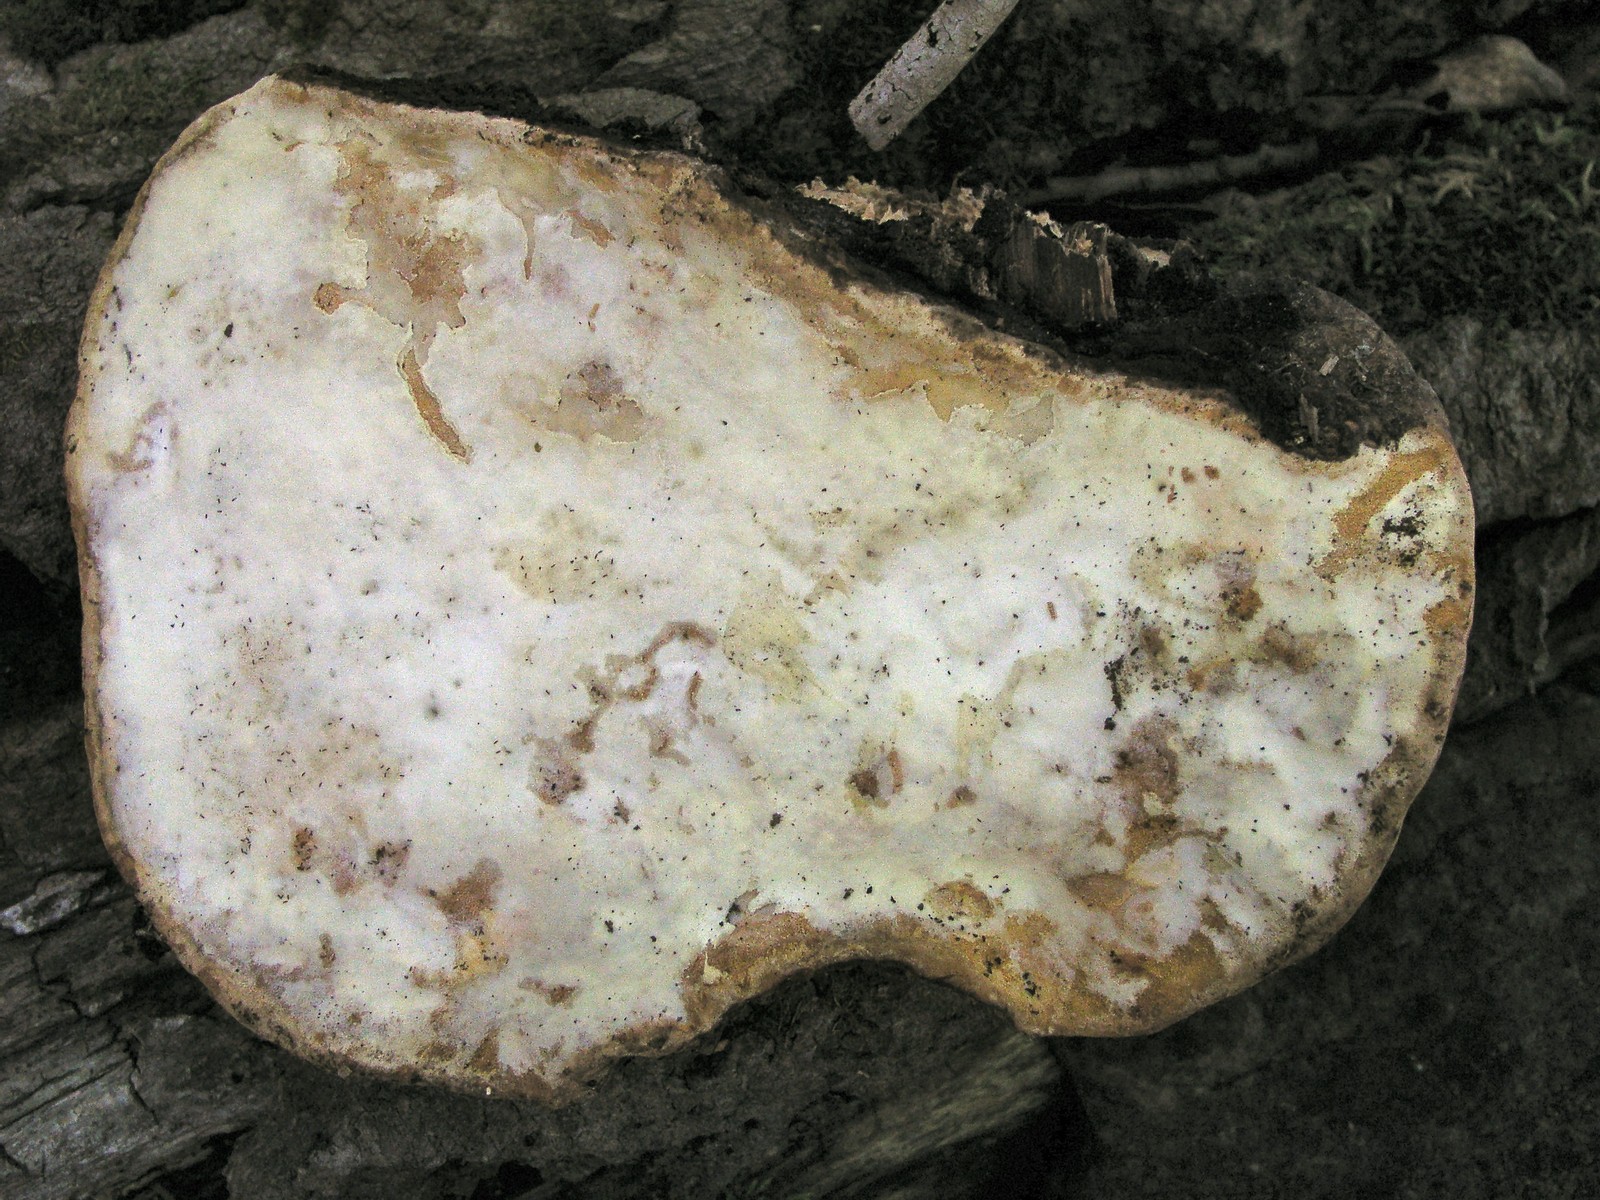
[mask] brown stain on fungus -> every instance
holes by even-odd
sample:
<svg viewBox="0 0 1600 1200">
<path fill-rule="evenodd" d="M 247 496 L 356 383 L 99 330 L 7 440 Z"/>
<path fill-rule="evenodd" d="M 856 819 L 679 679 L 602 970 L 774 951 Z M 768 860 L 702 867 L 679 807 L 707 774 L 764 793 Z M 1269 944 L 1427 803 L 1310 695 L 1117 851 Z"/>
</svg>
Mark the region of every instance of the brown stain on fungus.
<svg viewBox="0 0 1600 1200">
<path fill-rule="evenodd" d="M 1471 604 L 1465 601 L 1453 598 L 1447 598 L 1428 607 L 1424 612 L 1424 625 L 1434 637 L 1441 637 L 1450 632 L 1461 630 L 1468 624 L 1471 614 Z"/>
<path fill-rule="evenodd" d="M 1182 835 L 1178 819 L 1171 815 L 1146 813 L 1136 822 L 1129 826 L 1124 847 L 1124 851 L 1130 863 L 1135 862 L 1152 851 L 1172 845 Z"/>
<path fill-rule="evenodd" d="M 407 840 L 403 842 L 386 842 L 373 847 L 369 859 L 369 865 L 382 882 L 389 885 L 394 884 L 404 869 L 410 855 L 411 841 Z"/>
<path fill-rule="evenodd" d="M 1139 719 L 1123 745 L 1114 753 L 1113 779 L 1129 802 L 1141 805 L 1152 799 L 1167 804 L 1175 802 L 1179 794 L 1179 758 L 1171 743 L 1177 731 L 1171 719 L 1159 715 Z"/>
<path fill-rule="evenodd" d="M 978 343 L 968 345 L 952 344 L 949 337 L 912 332 L 888 326 L 877 316 L 832 297 L 825 314 L 842 327 L 829 331 L 835 353 L 859 372 L 835 394 L 842 401 L 851 399 L 852 394 L 870 402 L 890 402 L 920 398 L 942 422 L 949 422 L 959 408 L 972 407 L 983 411 L 982 422 L 993 431 L 1031 445 L 1047 435 L 1055 425 L 1055 403 L 1046 396 L 1030 406 L 1017 404 L 1017 397 L 1040 396 L 1038 368 L 1010 349 Z M 884 347 L 879 364 L 862 365 L 851 347 L 861 342 L 849 319 L 864 320 L 870 330 L 872 343 Z M 932 363 L 943 363 L 943 370 L 930 367 Z"/>
<path fill-rule="evenodd" d="M 1138 636 L 1138 646 L 1154 668 L 1167 667 L 1170 656 L 1170 642 L 1168 632 L 1156 625 L 1145 625 L 1140 630 Z"/>
<path fill-rule="evenodd" d="M 1224 992 L 1230 971 L 1227 963 L 1203 927 L 1195 930 L 1186 941 L 1162 956 L 1119 950 L 1109 952 L 1110 965 L 1121 974 L 1144 981 L 1144 985 L 1132 1006 L 1132 1016 L 1142 1021 L 1164 1023 L 1218 997 Z"/>
<path fill-rule="evenodd" d="M 716 635 L 706 628 L 691 621 L 676 621 L 670 623 L 658 633 L 643 653 L 642 658 L 651 658 L 664 646 L 675 639 L 707 649 L 716 643 Z"/>
<path fill-rule="evenodd" d="M 665 646 L 675 641 L 706 649 L 715 644 L 716 636 L 695 622 L 677 621 L 666 624 L 643 651 L 634 655 L 607 655 L 603 672 L 587 670 L 581 676 L 593 706 L 590 711 L 575 723 L 565 737 L 566 747 L 579 754 L 591 753 L 595 747 L 595 733 L 601 721 L 619 701 L 643 702 L 653 694 L 661 678 L 655 658 Z M 529 738 L 542 746 L 546 754 L 533 763 L 534 791 L 549 803 L 556 804 L 584 786 L 582 775 L 560 743 L 548 739 Z M 689 760 L 674 748 L 675 732 L 657 716 L 647 714 L 642 720 L 648 736 L 652 756 L 685 763 Z M 698 694 L 701 677 L 697 671 L 685 689 L 685 716 L 690 724 L 714 723 L 709 716 L 702 718 L 698 711 Z"/>
<path fill-rule="evenodd" d="M 451 456 L 464 463 L 471 462 L 472 453 L 450 421 L 445 417 L 440 402 L 424 380 L 414 346 L 408 344 L 402 352 L 398 365 L 417 411 L 429 432 Z"/>
<path fill-rule="evenodd" d="M 412 966 L 407 973 L 407 979 L 414 986 L 421 990 L 433 992 L 444 992 L 449 991 L 454 981 L 450 970 L 431 970 L 418 966 Z"/>
<path fill-rule="evenodd" d="M 944 804 L 946 808 L 956 808 L 976 804 L 977 796 L 974 790 L 968 785 L 959 785 L 951 793 Z"/>
<path fill-rule="evenodd" d="M 343 897 L 359 889 L 362 885 L 362 881 L 357 875 L 354 864 L 347 854 L 340 853 L 330 873 L 331 886 L 336 896 Z"/>
<path fill-rule="evenodd" d="M 1357 555 L 1366 529 L 1375 516 L 1409 484 L 1443 466 L 1451 455 L 1448 444 L 1441 439 L 1419 450 L 1394 454 L 1376 477 L 1363 488 L 1334 518 L 1335 537 L 1333 549 L 1314 567 L 1318 575 L 1330 579 L 1344 569 Z"/>
<path fill-rule="evenodd" d="M 608 669 L 613 672 L 612 698 L 617 698 L 640 702 L 649 698 L 653 693 L 660 678 L 659 669 L 652 658 L 639 662 L 625 656 L 613 656 L 607 661 Z M 631 683 L 626 682 L 628 670 L 642 668 L 642 674 Z"/>
<path fill-rule="evenodd" d="M 469 1069 L 477 1072 L 492 1073 L 499 1069 L 500 1061 L 498 1038 L 498 1030 L 490 1030 L 480 1041 L 469 1059 L 467 1065 Z"/>
<path fill-rule="evenodd" d="M 291 847 L 293 862 L 296 870 L 303 872 L 310 869 L 316 849 L 316 840 L 314 831 L 305 825 L 295 828 L 292 836 Z"/>
<path fill-rule="evenodd" d="M 442 233 L 432 224 L 430 206 L 440 193 L 425 195 L 403 189 L 387 164 L 375 157 L 375 141 L 359 135 L 337 145 L 344 165 L 334 187 L 353 201 L 349 216 L 349 233 L 366 246 L 366 279 L 359 288 L 324 282 L 314 291 L 313 302 L 320 311 L 330 314 L 344 303 L 360 303 L 385 320 L 409 332 L 396 366 L 426 427 L 444 449 L 461 462 L 471 461 L 471 451 L 444 415 L 439 400 L 426 383 L 421 372 L 440 327 L 461 328 L 466 322 L 460 306 L 466 291 L 462 267 L 472 249 L 459 233 Z M 455 189 L 453 180 L 444 194 Z"/>
<path fill-rule="evenodd" d="M 1437 641 L 1451 635 L 1465 633 L 1471 626 L 1475 585 L 1474 566 L 1469 558 L 1438 554 L 1435 560 L 1440 579 L 1455 582 L 1455 595 L 1446 597 L 1427 608 L 1424 613 L 1424 626 Z"/>
<path fill-rule="evenodd" d="M 535 795 L 544 803 L 551 806 L 558 806 L 568 797 L 582 790 L 585 785 L 583 774 L 562 747 L 557 743 L 540 739 L 543 753 L 536 755 L 530 769 L 531 787 Z M 592 747 L 592 742 L 574 742 L 573 748 L 581 752 Z M 592 737 L 592 731 L 586 727 L 584 731 Z"/>
<path fill-rule="evenodd" d="M 437 1027 L 451 1017 L 456 993 L 483 977 L 497 974 L 509 964 L 509 956 L 502 948 L 493 928 L 495 895 L 502 876 L 498 863 L 481 857 L 469 872 L 442 891 L 429 890 L 425 893 L 446 919 L 455 942 L 453 965 L 447 970 L 431 970 L 413 966 L 407 976 L 421 990 L 443 992 L 447 998 L 431 1019 Z"/>
<path fill-rule="evenodd" d="M 1308 674 L 1316 668 L 1320 657 L 1316 641 L 1309 637 L 1293 633 L 1280 621 L 1268 627 L 1260 636 L 1250 657 L 1253 662 L 1286 667 L 1292 674 L 1301 675 Z"/>
<path fill-rule="evenodd" d="M 590 241 L 600 248 L 604 248 L 614 240 L 614 236 L 610 229 L 601 221 L 587 216 L 577 209 L 569 209 L 566 214 L 570 221 L 573 234 Z"/>
<path fill-rule="evenodd" d="M 1177 731 L 1171 720 L 1160 715 L 1140 719 L 1122 746 L 1114 754 L 1112 780 L 1138 816 L 1129 824 L 1123 847 L 1126 862 L 1133 863 L 1151 850 L 1170 844 L 1180 836 L 1179 819 L 1163 810 L 1175 804 L 1181 792 L 1179 758 L 1173 744 Z"/>
<path fill-rule="evenodd" d="M 957 880 L 942 884 L 928 892 L 923 898 L 923 902 L 930 913 L 941 920 L 948 922 L 973 921 L 980 922 L 991 918 L 996 910 L 995 902 L 983 891 L 968 880 Z"/>
<path fill-rule="evenodd" d="M 857 769 L 847 778 L 852 802 L 859 808 L 867 807 L 886 808 L 891 798 L 902 790 L 905 782 L 904 764 L 896 748 L 864 747 Z"/>
<path fill-rule="evenodd" d="M 518 981 L 517 987 L 521 990 L 536 993 L 553 1006 L 569 1006 L 581 990 L 579 985 L 571 984 L 558 984 L 552 985 L 535 978 L 527 977 Z"/>
<path fill-rule="evenodd" d="M 464 240 L 456 234 L 439 236 L 430 231 L 421 231 L 402 238 L 400 242 L 403 258 L 393 269 L 407 285 L 415 304 L 426 307 L 436 307 L 440 312 L 439 323 L 458 328 L 465 323 L 459 305 L 466 292 L 462 265 L 469 248 Z"/>
<path fill-rule="evenodd" d="M 1239 669 L 1242 664 L 1285 670 L 1292 675 L 1306 675 L 1316 671 L 1326 652 L 1321 635 L 1294 634 L 1282 620 L 1264 627 L 1253 642 L 1248 642 L 1238 654 L 1218 656 L 1190 667 L 1183 678 L 1193 692 L 1211 695 L 1229 695 L 1240 687 Z"/>
<path fill-rule="evenodd" d="M 313 303 L 315 307 L 324 313 L 330 314 L 338 309 L 349 298 L 345 290 L 332 282 L 326 282 L 318 286 L 313 295 Z"/>
<path fill-rule="evenodd" d="M 453 1060 L 457 1055 L 457 1047 L 440 1039 L 434 1039 L 421 1047 L 416 1053 L 416 1057 L 420 1062 L 428 1064 L 440 1064 Z"/>
<path fill-rule="evenodd" d="M 493 906 L 495 892 L 503 875 L 497 863 L 487 858 L 480 858 L 470 871 L 445 890 L 429 893 L 430 898 L 452 924 L 466 924 L 481 923 L 483 917 Z"/>
<path fill-rule="evenodd" d="M 1214 563 L 1221 585 L 1219 597 L 1226 617 L 1237 624 L 1248 622 L 1261 610 L 1263 602 L 1256 585 L 1257 572 L 1254 560 L 1245 551 L 1230 551 L 1218 557 Z"/>
<path fill-rule="evenodd" d="M 647 748 L 651 758 L 669 760 L 688 767 L 693 762 L 684 754 L 675 748 L 675 737 L 671 729 L 663 722 L 655 718 L 645 717 L 642 722 L 648 737 Z"/>
<path fill-rule="evenodd" d="M 152 434 L 152 427 L 167 414 L 167 405 L 162 401 L 149 406 L 141 416 L 139 427 L 132 438 L 127 450 L 107 452 L 106 460 L 114 470 L 125 473 L 142 471 L 154 465 L 157 450 L 158 436 Z M 168 440 L 175 440 L 175 433 L 169 427 L 166 432 Z"/>
<path fill-rule="evenodd" d="M 1122 907 L 1139 889 L 1120 872 L 1095 872 L 1073 878 L 1067 881 L 1068 890 L 1092 909 L 1109 912 L 1114 912 Z"/>
<path fill-rule="evenodd" d="M 1246 586 L 1238 589 L 1232 589 L 1224 593 L 1225 609 L 1228 616 L 1239 622 L 1247 622 L 1257 614 L 1262 606 L 1262 599 L 1254 586 Z"/>
<path fill-rule="evenodd" d="M 554 434 L 564 434 L 584 443 L 596 438 L 615 443 L 631 443 L 639 440 L 646 426 L 646 416 L 640 405 L 628 392 L 622 377 L 610 362 L 596 359 L 585 363 L 568 374 L 562 384 L 554 404 L 540 400 L 520 405 L 521 414 L 540 430 Z"/>
<path fill-rule="evenodd" d="M 850 786 L 861 800 L 873 802 L 876 806 L 883 806 L 879 796 L 880 786 L 876 772 L 866 768 L 862 768 L 853 773 L 849 779 Z"/>
</svg>

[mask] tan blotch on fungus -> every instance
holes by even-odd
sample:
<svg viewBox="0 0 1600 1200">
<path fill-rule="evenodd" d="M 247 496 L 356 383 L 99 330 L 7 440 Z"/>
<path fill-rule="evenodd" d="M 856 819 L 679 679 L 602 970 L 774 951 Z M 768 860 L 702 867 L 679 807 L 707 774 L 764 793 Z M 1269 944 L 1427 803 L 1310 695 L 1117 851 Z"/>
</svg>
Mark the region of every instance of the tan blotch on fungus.
<svg viewBox="0 0 1600 1200">
<path fill-rule="evenodd" d="M 1444 735 L 1470 617 L 1472 508 L 1460 466 L 1438 419 L 1340 461 L 1310 461 L 1271 444 L 1224 394 L 1163 387 L 1067 361 L 828 261 L 775 215 L 756 213 L 703 165 L 473 115 L 412 109 L 271 78 L 199 119 L 155 169 L 93 294 L 69 436 L 69 478 L 85 588 L 88 725 L 96 805 L 112 853 L 180 957 L 242 1021 L 314 1060 L 555 1100 L 612 1056 L 673 1048 L 786 974 L 853 957 L 893 958 L 985 997 L 1038 1033 L 1117 1034 L 1154 1029 L 1242 987 L 1327 938 L 1368 891 Z"/>
</svg>

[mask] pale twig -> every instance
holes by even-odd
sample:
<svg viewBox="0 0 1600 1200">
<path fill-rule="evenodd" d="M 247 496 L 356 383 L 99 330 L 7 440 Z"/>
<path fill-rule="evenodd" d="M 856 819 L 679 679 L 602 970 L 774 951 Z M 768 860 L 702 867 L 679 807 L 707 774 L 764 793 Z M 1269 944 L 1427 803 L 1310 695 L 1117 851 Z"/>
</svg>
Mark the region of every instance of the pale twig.
<svg viewBox="0 0 1600 1200">
<path fill-rule="evenodd" d="M 945 0 L 851 103 L 848 111 L 853 124 L 873 150 L 882 150 L 949 85 L 1016 7 L 1018 0 Z"/>
<path fill-rule="evenodd" d="M 1026 194 L 1021 201 L 1029 206 L 1066 203 L 1091 204 L 1114 195 L 1152 195 L 1219 186 L 1278 172 L 1303 168 L 1317 161 L 1320 151 L 1316 138 L 1307 138 L 1289 145 L 1265 145 L 1251 153 L 1176 165 L 1112 168 L 1094 175 L 1049 178 L 1042 187 Z"/>
</svg>

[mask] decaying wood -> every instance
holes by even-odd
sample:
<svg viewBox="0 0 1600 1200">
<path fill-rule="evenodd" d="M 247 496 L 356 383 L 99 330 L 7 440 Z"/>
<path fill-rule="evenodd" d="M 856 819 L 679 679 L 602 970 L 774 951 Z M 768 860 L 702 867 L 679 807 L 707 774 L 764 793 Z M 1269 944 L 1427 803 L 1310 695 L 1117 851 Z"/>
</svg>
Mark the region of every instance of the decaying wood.
<svg viewBox="0 0 1600 1200">
<path fill-rule="evenodd" d="M 1024 298 L 1044 319 L 1061 328 L 1110 324 L 1118 318 L 1108 242 L 1111 232 L 1105 225 L 1078 221 L 1065 229 L 1045 216 L 1031 213 L 1014 224 L 1000 259 L 997 290 L 1001 294 Z"/>
<path fill-rule="evenodd" d="M 838 188 L 815 182 L 801 189 L 801 195 L 845 214 L 850 220 L 824 222 L 823 232 L 832 242 L 863 257 L 890 264 L 914 276 L 918 283 L 964 301 L 997 304 L 1022 311 L 1053 331 L 1064 332 L 1115 322 L 1118 314 L 1110 252 L 1113 239 L 1132 257 L 1145 253 L 1125 239 L 1116 239 L 1105 225 L 1083 222 L 1065 228 L 1045 216 L 1023 210 L 998 193 L 958 188 L 943 200 L 917 197 L 853 179 Z"/>
</svg>

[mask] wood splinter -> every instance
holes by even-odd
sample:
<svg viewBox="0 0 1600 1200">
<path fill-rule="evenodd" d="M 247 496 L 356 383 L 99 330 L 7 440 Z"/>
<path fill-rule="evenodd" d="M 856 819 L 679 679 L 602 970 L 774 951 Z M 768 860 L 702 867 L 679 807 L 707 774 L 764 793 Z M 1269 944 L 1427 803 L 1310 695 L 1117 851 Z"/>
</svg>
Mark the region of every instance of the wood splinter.
<svg viewBox="0 0 1600 1200">
<path fill-rule="evenodd" d="M 848 110 L 853 125 L 873 150 L 882 150 L 897 137 L 918 114 L 948 87 L 1016 7 L 1018 0 L 945 0 L 852 101 Z"/>
</svg>

